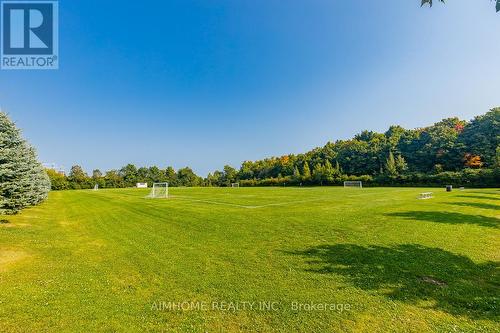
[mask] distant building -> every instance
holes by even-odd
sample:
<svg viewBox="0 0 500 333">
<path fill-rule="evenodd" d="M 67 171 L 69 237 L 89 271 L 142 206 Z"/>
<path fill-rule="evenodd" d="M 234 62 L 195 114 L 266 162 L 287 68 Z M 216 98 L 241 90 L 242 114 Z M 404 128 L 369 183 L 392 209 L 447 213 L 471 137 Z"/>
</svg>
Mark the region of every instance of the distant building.
<svg viewBox="0 0 500 333">
<path fill-rule="evenodd" d="M 137 183 L 136 186 L 138 188 L 147 188 L 148 186 L 148 184 L 146 183 Z"/>
</svg>

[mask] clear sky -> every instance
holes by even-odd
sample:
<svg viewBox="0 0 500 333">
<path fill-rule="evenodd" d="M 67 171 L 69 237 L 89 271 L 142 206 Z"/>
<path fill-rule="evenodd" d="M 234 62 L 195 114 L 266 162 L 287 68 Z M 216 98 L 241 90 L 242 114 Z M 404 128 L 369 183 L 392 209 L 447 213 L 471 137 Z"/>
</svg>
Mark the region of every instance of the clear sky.
<svg viewBox="0 0 500 333">
<path fill-rule="evenodd" d="M 349 138 L 363 129 L 383 131 L 395 123 L 412 129 L 452 116 L 470 119 L 500 104 L 500 14 L 495 14 L 494 3 L 487 0 L 449 0 L 445 6 L 437 2 L 432 9 L 419 7 L 420 0 L 353 1 L 349 0 L 256 0 L 142 1 L 62 0 L 60 4 L 60 69 L 55 71 L 0 71 L 0 105 L 15 121 L 38 151 L 41 160 L 69 167 L 74 164 L 82 165 L 86 170 L 119 168 L 129 162 L 140 166 L 179 167 L 190 166 L 202 176 L 229 163 L 237 168 L 243 160 L 303 152 L 332 140 Z"/>
</svg>

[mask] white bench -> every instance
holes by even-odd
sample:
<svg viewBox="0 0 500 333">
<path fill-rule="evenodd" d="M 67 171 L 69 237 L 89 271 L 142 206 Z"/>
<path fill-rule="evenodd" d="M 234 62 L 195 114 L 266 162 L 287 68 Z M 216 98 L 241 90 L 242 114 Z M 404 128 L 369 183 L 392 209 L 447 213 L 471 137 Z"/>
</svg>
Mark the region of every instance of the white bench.
<svg viewBox="0 0 500 333">
<path fill-rule="evenodd" d="M 433 192 L 423 192 L 425 193 L 420 193 L 419 198 L 420 199 L 428 199 L 433 198 Z"/>
</svg>

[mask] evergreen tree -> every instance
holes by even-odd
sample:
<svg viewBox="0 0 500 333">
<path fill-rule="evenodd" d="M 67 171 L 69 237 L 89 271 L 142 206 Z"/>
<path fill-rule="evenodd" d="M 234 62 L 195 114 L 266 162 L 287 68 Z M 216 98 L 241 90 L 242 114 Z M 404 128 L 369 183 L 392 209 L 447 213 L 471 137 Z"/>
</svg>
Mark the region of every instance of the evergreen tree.
<svg viewBox="0 0 500 333">
<path fill-rule="evenodd" d="M 323 168 L 321 164 L 320 163 L 316 163 L 313 169 L 312 177 L 315 182 L 319 184 L 322 183 L 323 175 Z"/>
<path fill-rule="evenodd" d="M 309 166 L 307 162 L 305 162 L 303 168 L 302 176 L 304 181 L 310 181 L 311 179 L 311 172 Z"/>
<path fill-rule="evenodd" d="M 395 163 L 396 169 L 398 173 L 402 173 L 406 171 L 408 168 L 408 166 L 404 158 L 400 155 L 399 154 L 395 161 Z"/>
<path fill-rule="evenodd" d="M 42 165 L 38 162 L 35 150 L 22 138 L 19 131 L 5 113 L 0 112 L 0 214 L 14 214 L 26 207 L 38 204 L 47 198 L 48 193 L 50 189 L 50 180 Z"/>
<path fill-rule="evenodd" d="M 335 165 L 334 172 L 334 176 L 336 177 L 340 177 L 342 174 L 343 173 L 339 163 L 337 160 Z"/>
<path fill-rule="evenodd" d="M 386 161 L 386 168 L 387 172 L 391 175 L 396 175 L 397 173 L 396 162 L 394 156 L 392 152 L 389 152 L 389 156 Z"/>
<path fill-rule="evenodd" d="M 333 179 L 335 172 L 329 160 L 327 159 L 324 166 L 323 171 L 323 180 L 329 182 L 333 181 Z"/>
<path fill-rule="evenodd" d="M 294 180 L 299 181 L 301 180 L 301 175 L 299 170 L 297 166 L 294 167 L 293 178 Z"/>
</svg>

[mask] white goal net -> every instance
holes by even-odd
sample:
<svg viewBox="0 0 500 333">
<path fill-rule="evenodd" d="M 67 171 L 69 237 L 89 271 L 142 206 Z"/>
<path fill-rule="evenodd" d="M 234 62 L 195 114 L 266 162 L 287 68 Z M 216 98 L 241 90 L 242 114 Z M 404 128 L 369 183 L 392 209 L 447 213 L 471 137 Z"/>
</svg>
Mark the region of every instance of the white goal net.
<svg viewBox="0 0 500 333">
<path fill-rule="evenodd" d="M 168 198 L 168 183 L 153 183 L 153 186 L 149 195 L 148 194 L 148 198 Z"/>
<path fill-rule="evenodd" d="M 97 191 L 99 188 L 98 184 L 95 184 L 94 188 L 92 189 L 95 191 Z"/>
<path fill-rule="evenodd" d="M 231 183 L 231 187 L 235 188 L 239 188 L 240 186 L 240 184 L 238 183 Z"/>
<path fill-rule="evenodd" d="M 344 187 L 347 188 L 362 188 L 362 181 L 345 181 L 344 183 Z"/>
</svg>

